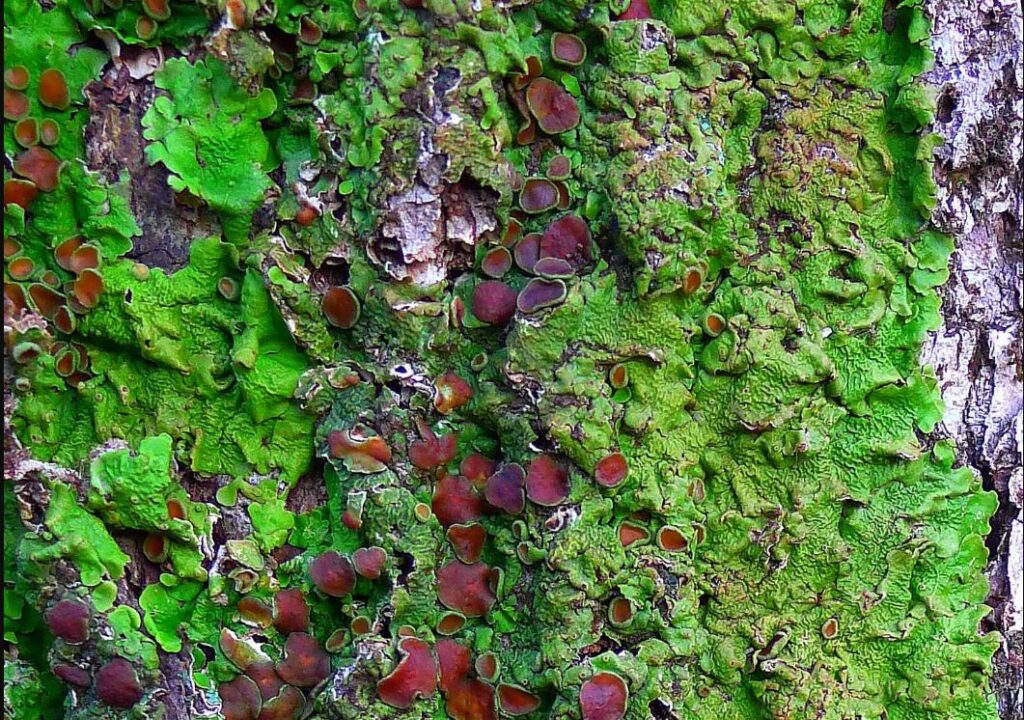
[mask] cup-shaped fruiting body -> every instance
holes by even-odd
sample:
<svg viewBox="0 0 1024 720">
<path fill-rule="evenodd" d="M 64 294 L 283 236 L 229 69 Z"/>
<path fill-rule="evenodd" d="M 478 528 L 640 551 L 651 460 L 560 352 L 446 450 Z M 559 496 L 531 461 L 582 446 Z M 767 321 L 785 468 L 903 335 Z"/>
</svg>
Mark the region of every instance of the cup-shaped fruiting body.
<svg viewBox="0 0 1024 720">
<path fill-rule="evenodd" d="M 615 364 L 609 371 L 608 376 L 609 384 L 616 390 L 624 388 L 629 384 L 629 378 L 627 365 L 621 364 Z"/>
<path fill-rule="evenodd" d="M 35 266 L 32 260 L 27 257 L 18 257 L 10 261 L 7 268 L 8 274 L 12 279 L 19 280 L 25 280 L 32 276 L 35 270 Z"/>
<path fill-rule="evenodd" d="M 13 129 L 13 135 L 16 142 L 23 147 L 28 148 L 39 143 L 40 138 L 39 123 L 33 118 L 24 118 L 16 123 Z"/>
<path fill-rule="evenodd" d="M 319 213 L 316 208 L 310 205 L 304 205 L 296 211 L 295 220 L 299 225 L 306 227 L 310 226 L 316 221 L 319 216 Z"/>
<path fill-rule="evenodd" d="M 73 284 L 73 295 L 76 301 L 83 307 L 87 309 L 94 309 L 98 304 L 101 296 L 104 290 L 104 282 L 100 273 L 96 270 L 90 268 L 82 271 L 75 280 Z"/>
<path fill-rule="evenodd" d="M 494 652 L 487 651 L 479 655 L 476 660 L 474 666 L 478 675 L 485 680 L 489 681 L 493 681 L 497 678 L 499 671 L 499 662 L 497 656 Z"/>
<path fill-rule="evenodd" d="M 28 309 L 28 303 L 22 286 L 12 283 L 4 282 L 4 315 L 6 319 L 9 316 L 16 316 Z"/>
<path fill-rule="evenodd" d="M 89 671 L 78 666 L 65 663 L 56 663 L 52 668 L 53 674 L 62 681 L 69 684 L 84 688 L 89 687 L 92 683 L 92 677 Z"/>
<path fill-rule="evenodd" d="M 249 23 L 249 13 L 244 0 L 227 0 L 224 11 L 230 25 L 234 29 L 244 29 Z M 276 60 L 278 54 L 275 50 L 275 58 Z"/>
<path fill-rule="evenodd" d="M 320 591 L 331 597 L 342 597 L 351 593 L 355 585 L 356 579 L 355 571 L 350 560 L 336 551 L 330 550 L 316 557 L 310 567 L 311 579 Z"/>
<path fill-rule="evenodd" d="M 410 443 L 408 453 L 410 462 L 416 467 L 423 470 L 431 470 L 442 467 L 454 459 L 458 449 L 456 433 L 448 433 L 440 436 L 436 435 L 428 425 L 421 420 L 417 419 L 416 424 L 421 438 Z M 441 391 L 435 390 L 435 405 Z M 446 401 L 442 401 L 442 406 L 447 408 Z"/>
<path fill-rule="evenodd" d="M 33 283 L 29 288 L 29 297 L 34 307 L 40 314 L 48 319 L 52 320 L 58 308 L 64 306 L 66 300 L 64 296 L 45 285 L 38 283 Z"/>
<path fill-rule="evenodd" d="M 169 549 L 169 544 L 164 536 L 154 533 L 150 533 L 144 539 L 142 545 L 142 550 L 145 557 L 151 562 L 159 564 L 166 560 Z"/>
<path fill-rule="evenodd" d="M 222 628 L 219 637 L 219 645 L 223 655 L 235 665 L 240 670 L 246 673 L 253 664 L 270 660 L 253 642 L 239 636 L 228 628 Z"/>
<path fill-rule="evenodd" d="M 314 637 L 303 632 L 293 632 L 286 638 L 283 658 L 276 666 L 277 673 L 285 683 L 301 688 L 314 687 L 330 675 L 330 658 Z"/>
<path fill-rule="evenodd" d="M 572 196 L 568 185 L 564 182 L 560 181 L 556 181 L 555 184 L 559 194 L 559 199 L 557 209 L 563 211 L 568 209 L 572 204 Z"/>
<path fill-rule="evenodd" d="M 528 214 L 539 214 L 556 208 L 559 202 L 559 195 L 557 186 L 551 181 L 545 178 L 528 178 L 519 194 L 519 207 Z"/>
<path fill-rule="evenodd" d="M 612 625 L 618 627 L 628 624 L 632 619 L 634 612 L 632 603 L 626 598 L 620 597 L 612 600 L 609 605 L 608 618 Z"/>
<path fill-rule="evenodd" d="M 574 35 L 560 32 L 554 32 L 551 37 L 550 50 L 552 57 L 557 63 L 571 67 L 579 66 L 585 61 L 587 52 L 586 46 L 580 38 Z"/>
<path fill-rule="evenodd" d="M 19 364 L 27 364 L 33 361 L 42 354 L 42 348 L 36 343 L 29 341 L 23 341 L 14 345 L 11 351 L 12 359 Z"/>
<path fill-rule="evenodd" d="M 78 236 L 73 236 L 58 244 L 54 251 L 54 255 L 57 262 L 60 267 L 71 272 L 71 259 L 73 255 L 84 243 L 83 239 Z"/>
<path fill-rule="evenodd" d="M 371 620 L 365 616 L 356 616 L 351 621 L 349 626 L 352 633 L 357 636 L 368 634 L 372 628 Z"/>
<path fill-rule="evenodd" d="M 297 81 L 292 91 L 292 94 L 287 103 L 293 106 L 308 105 L 312 103 L 317 95 L 317 86 L 313 81 L 308 78 L 303 78 Z"/>
<path fill-rule="evenodd" d="M 660 549 L 670 552 L 678 552 L 686 549 L 688 545 L 688 541 L 681 531 L 675 527 L 670 525 L 662 526 L 657 532 L 656 537 L 656 543 Z"/>
<path fill-rule="evenodd" d="M 504 713 L 513 716 L 526 715 L 536 710 L 540 705 L 541 701 L 540 697 L 519 686 L 511 685 L 502 683 L 497 686 L 498 705 Z"/>
<path fill-rule="evenodd" d="M 703 329 L 710 337 L 716 337 L 722 333 L 726 327 L 726 321 L 719 313 L 709 313 L 704 317 L 703 324 Z"/>
<path fill-rule="evenodd" d="M 525 471 L 520 464 L 512 463 L 503 466 L 489 477 L 485 485 L 485 498 L 490 505 L 509 514 L 519 514 L 525 509 Z"/>
<path fill-rule="evenodd" d="M 219 684 L 217 689 L 221 702 L 221 710 L 224 720 L 255 720 L 258 716 L 262 707 L 262 699 L 259 688 L 253 680 L 245 675 L 239 675 L 230 681 Z"/>
<path fill-rule="evenodd" d="M 531 81 L 526 92 L 526 101 L 530 111 L 542 131 L 550 135 L 557 134 L 571 130 L 579 124 L 580 118 L 579 107 L 574 97 L 553 81 L 544 77 L 537 77 Z"/>
<path fill-rule="evenodd" d="M 491 577 L 490 568 L 485 564 L 480 562 L 468 564 L 455 560 L 437 570 L 437 589 L 439 600 L 448 609 L 460 612 L 467 617 L 480 617 L 487 613 L 497 599 L 491 587 Z"/>
<path fill-rule="evenodd" d="M 66 378 L 71 376 L 77 368 L 78 353 L 74 348 L 63 343 L 55 343 L 50 352 L 55 356 L 54 366 L 55 372 L 60 376 Z"/>
<path fill-rule="evenodd" d="M 361 311 L 360 303 L 354 292 L 348 286 L 332 286 L 325 292 L 322 302 L 322 310 L 325 316 L 332 325 L 342 329 L 351 329 L 358 321 Z"/>
<path fill-rule="evenodd" d="M 591 236 L 588 224 L 580 217 L 570 214 L 557 219 L 548 226 L 539 242 L 539 254 L 541 258 L 550 257 L 565 260 L 578 270 L 588 265 L 592 261 Z"/>
<path fill-rule="evenodd" d="M 39 122 L 39 139 L 42 144 L 49 146 L 53 146 L 57 145 L 60 139 L 60 129 L 58 124 L 53 119 L 47 118 Z"/>
<path fill-rule="evenodd" d="M 299 39 L 303 43 L 311 45 L 319 44 L 323 38 L 323 32 L 317 23 L 307 16 L 303 16 L 300 20 Z"/>
<path fill-rule="evenodd" d="M 305 697 L 301 691 L 295 687 L 285 684 L 276 695 L 265 699 L 260 714 L 256 720 L 294 720 L 302 716 L 306 705 Z"/>
<path fill-rule="evenodd" d="M 834 639 L 838 635 L 839 629 L 839 624 L 837 619 L 833 617 L 828 619 L 822 626 L 821 631 L 823 637 L 828 640 Z"/>
<path fill-rule="evenodd" d="M 97 246 L 90 244 L 82 244 L 73 251 L 68 261 L 68 265 L 67 269 L 76 274 L 81 274 L 87 270 L 96 270 L 100 264 L 100 252 Z"/>
<path fill-rule="evenodd" d="M 527 78 L 534 78 L 539 76 L 543 71 L 543 64 L 541 58 L 536 55 L 527 55 L 525 61 L 527 70 L 526 75 Z"/>
<path fill-rule="evenodd" d="M 27 210 L 39 191 L 36 185 L 32 181 L 16 178 L 12 178 L 4 181 L 4 205 L 15 204 Z M 9 257 L 6 253 L 6 240 L 5 243 L 5 257 Z"/>
<path fill-rule="evenodd" d="M 480 372 L 486 367 L 488 360 L 488 356 L 486 352 L 479 352 L 472 357 L 469 365 L 474 372 Z"/>
<path fill-rule="evenodd" d="M 567 296 L 567 289 L 565 283 L 561 280 L 551 280 L 540 278 L 534 278 L 521 290 L 517 297 L 516 306 L 519 311 L 525 314 L 533 314 L 545 309 L 561 304 Z"/>
<path fill-rule="evenodd" d="M 164 21 L 170 18 L 171 12 L 169 0 L 142 0 L 143 11 L 150 17 L 158 21 Z"/>
<path fill-rule="evenodd" d="M 522 236 L 523 227 L 521 222 L 515 218 L 509 218 L 506 228 L 501 241 L 501 247 L 510 248 L 514 246 Z"/>
<path fill-rule="evenodd" d="M 545 172 L 546 177 L 550 180 L 555 181 L 563 181 L 569 178 L 571 174 L 572 168 L 570 159 L 564 155 L 559 154 L 554 156 L 548 161 Z"/>
<path fill-rule="evenodd" d="M 233 302 L 240 297 L 240 290 L 238 282 L 233 278 L 225 276 L 219 279 L 217 283 L 217 289 L 219 294 L 225 299 Z"/>
<path fill-rule="evenodd" d="M 544 506 L 553 506 L 565 501 L 570 492 L 569 474 L 567 470 L 550 455 L 542 454 L 532 460 L 529 466 L 525 481 L 527 497 L 534 503 Z"/>
<path fill-rule="evenodd" d="M 473 389 L 469 383 L 454 372 L 448 371 L 435 380 L 434 385 L 433 405 L 439 413 L 447 415 L 468 403 L 473 398 Z"/>
<path fill-rule="evenodd" d="M 70 644 L 80 644 L 89 639 L 89 621 L 91 613 L 89 606 L 79 600 L 66 599 L 58 602 L 46 613 L 46 621 L 52 634 Z"/>
<path fill-rule="evenodd" d="M 618 485 L 625 480 L 628 475 L 628 463 L 625 457 L 620 452 L 614 452 L 605 456 L 596 464 L 594 472 L 594 477 L 599 485 L 610 488 Z"/>
<path fill-rule="evenodd" d="M 341 651 L 346 647 L 350 639 L 350 633 L 343 629 L 339 628 L 332 632 L 325 641 L 324 647 L 327 652 L 333 654 Z M 368 627 L 369 621 L 364 617 L 360 616 L 360 619 L 366 621 Z M 358 633 L 352 632 L 351 636 L 354 636 L 366 633 Z"/>
<path fill-rule="evenodd" d="M 47 68 L 40 74 L 38 91 L 40 103 L 47 107 L 58 110 L 66 110 L 70 103 L 69 89 L 63 73 L 55 68 Z"/>
<path fill-rule="evenodd" d="M 244 671 L 258 686 L 263 700 L 267 701 L 278 696 L 285 687 L 284 682 L 278 674 L 273 662 L 268 659 L 261 659 L 248 664 Z"/>
<path fill-rule="evenodd" d="M 451 720 L 497 720 L 497 713 L 495 708 L 494 689 L 491 685 L 482 681 L 478 678 L 466 678 L 445 694 L 445 708 Z"/>
<path fill-rule="evenodd" d="M 480 518 L 483 512 L 483 501 L 472 484 L 466 478 L 456 475 L 445 475 L 437 483 L 432 499 L 431 508 L 440 523 L 446 527 L 454 524 L 467 523 L 474 521 Z"/>
<path fill-rule="evenodd" d="M 518 267 L 525 272 L 530 273 L 534 273 L 534 268 L 540 257 L 540 241 L 543 236 L 539 233 L 530 233 L 523 237 L 516 245 L 513 252 L 515 262 Z"/>
<path fill-rule="evenodd" d="M 398 650 L 403 656 L 392 672 L 377 683 L 377 694 L 381 701 L 390 706 L 400 709 L 408 709 L 416 699 L 432 697 L 436 691 L 438 668 L 428 644 L 418 638 L 406 637 L 399 641 Z"/>
<path fill-rule="evenodd" d="M 459 632 L 464 626 L 466 622 L 465 616 L 457 612 L 448 612 L 441 616 L 436 628 L 438 633 L 444 635 L 453 635 Z"/>
<path fill-rule="evenodd" d="M 623 679 L 613 672 L 599 672 L 584 683 L 581 688 L 579 699 L 583 720 L 620 720 L 624 717 L 628 700 L 628 689 Z"/>
<path fill-rule="evenodd" d="M 497 468 L 497 462 L 478 453 L 471 453 L 464 458 L 460 464 L 460 471 L 461 475 L 470 481 L 474 486 L 482 488 L 486 482 L 487 478 L 491 476 Z"/>
<path fill-rule="evenodd" d="M 392 460 L 391 449 L 383 438 L 374 434 L 372 429 L 362 424 L 357 424 L 353 428 L 333 431 L 328 434 L 327 441 L 331 457 L 343 460 L 347 469 L 353 473 L 371 474 L 383 471 Z"/>
<path fill-rule="evenodd" d="M 305 632 L 309 627 L 310 609 L 301 588 L 290 588 L 277 592 L 274 597 L 273 608 L 273 625 L 280 633 L 285 634 L 296 632 Z"/>
<path fill-rule="evenodd" d="M 537 123 L 531 116 L 525 120 L 523 124 L 517 132 L 516 137 L 516 142 L 521 145 L 527 145 L 531 144 L 536 140 L 537 130 Z"/>
<path fill-rule="evenodd" d="M 387 556 L 383 548 L 376 546 L 355 549 L 352 555 L 352 563 L 356 572 L 361 576 L 370 580 L 375 580 L 379 578 L 382 572 L 386 562 Z"/>
<path fill-rule="evenodd" d="M 686 270 L 683 277 L 682 291 L 688 295 L 698 291 L 704 280 L 704 273 L 702 269 L 697 267 L 691 267 Z"/>
<path fill-rule="evenodd" d="M 155 37 L 159 26 L 158 22 L 149 16 L 144 15 L 138 17 L 135 24 L 135 32 L 140 40 L 147 41 Z"/>
<path fill-rule="evenodd" d="M 650 539 L 650 534 L 646 528 L 629 522 L 623 522 L 618 529 L 618 537 L 621 545 L 625 548 L 639 542 L 645 542 Z"/>
<path fill-rule="evenodd" d="M 27 87 L 30 80 L 30 74 L 28 70 L 25 66 L 19 65 L 10 68 L 4 71 L 4 83 L 5 87 L 15 90 L 23 90 Z"/>
<path fill-rule="evenodd" d="M 26 95 L 20 91 L 4 87 L 4 119 L 15 121 L 25 117 L 29 112 L 30 108 L 30 104 Z"/>
<path fill-rule="evenodd" d="M 575 273 L 573 266 L 567 261 L 559 258 L 547 257 L 541 257 L 534 266 L 533 271 L 538 276 L 548 279 L 566 279 L 572 277 Z"/>
<path fill-rule="evenodd" d="M 75 317 L 71 312 L 68 307 L 64 306 L 58 308 L 54 314 L 53 322 L 58 331 L 65 334 L 70 334 L 74 332 L 77 324 Z"/>
<path fill-rule="evenodd" d="M 244 597 L 239 600 L 236 606 L 240 619 L 244 622 L 263 628 L 269 627 L 273 621 L 273 611 L 270 605 L 256 598 L 250 597 Z"/>
<path fill-rule="evenodd" d="M 457 558 L 467 564 L 475 563 L 480 559 L 486 538 L 486 530 L 480 523 L 469 523 L 467 524 L 456 524 L 449 527 L 445 533 Z"/>
<path fill-rule="evenodd" d="M 15 158 L 13 169 L 16 174 L 33 182 L 39 191 L 50 192 L 56 189 L 59 181 L 60 161 L 51 151 L 43 147 L 36 145 L 24 151 Z"/>
<path fill-rule="evenodd" d="M 469 675 L 472 667 L 470 649 L 453 640 L 443 639 L 437 643 L 436 648 L 440 673 L 440 688 L 445 699 L 445 708 L 449 717 L 453 720 L 491 720 L 496 718 L 493 686 Z"/>
<path fill-rule="evenodd" d="M 472 295 L 472 313 L 481 322 L 498 327 L 506 325 L 515 313 L 517 293 L 513 288 L 503 282 L 496 280 L 487 280 L 477 285 L 474 289 Z"/>
<path fill-rule="evenodd" d="M 418 522 L 425 523 L 429 522 L 429 521 L 433 515 L 432 508 L 424 503 L 417 503 L 413 509 L 413 515 Z"/>
<path fill-rule="evenodd" d="M 654 18 L 649 5 L 648 0 L 631 0 L 625 11 L 615 18 L 620 21 L 649 19 Z"/>
<path fill-rule="evenodd" d="M 501 278 L 509 271 L 512 265 L 512 256 L 507 247 L 497 247 L 488 251 L 481 260 L 481 272 L 485 275 L 491 278 Z"/>
<path fill-rule="evenodd" d="M 526 565 L 532 565 L 547 559 L 547 552 L 544 548 L 540 548 L 525 541 L 517 544 L 516 549 L 517 556 L 522 563 Z"/>
<path fill-rule="evenodd" d="M 105 704 L 111 707 L 125 709 L 133 707 L 142 699 L 144 692 L 133 667 L 128 661 L 122 658 L 114 658 L 102 666 L 96 675 L 95 684 L 98 698 Z"/>
</svg>

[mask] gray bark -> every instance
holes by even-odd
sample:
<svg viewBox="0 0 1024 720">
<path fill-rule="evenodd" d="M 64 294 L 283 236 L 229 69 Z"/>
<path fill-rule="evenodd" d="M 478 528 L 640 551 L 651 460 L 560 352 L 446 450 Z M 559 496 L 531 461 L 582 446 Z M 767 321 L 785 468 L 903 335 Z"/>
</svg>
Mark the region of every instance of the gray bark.
<svg viewBox="0 0 1024 720">
<path fill-rule="evenodd" d="M 956 441 L 962 462 L 978 470 L 987 489 L 997 492 L 1000 502 L 988 542 L 991 555 L 989 570 L 992 613 L 986 624 L 1002 633 L 1002 644 L 996 658 L 994 685 L 1002 718 L 1020 718 L 1024 708 L 1022 632 L 1024 628 L 1024 591 L 1022 575 L 1024 548 L 1024 490 L 1022 486 L 1022 377 L 1021 318 L 1022 288 L 1022 103 L 1022 11 L 1020 0 L 929 0 L 936 65 L 926 78 L 938 95 L 935 129 L 946 141 L 937 154 L 938 201 L 932 221 L 957 240 L 949 283 L 942 289 L 945 326 L 926 344 L 923 360 L 936 367 L 947 408 L 942 430 Z"/>
</svg>

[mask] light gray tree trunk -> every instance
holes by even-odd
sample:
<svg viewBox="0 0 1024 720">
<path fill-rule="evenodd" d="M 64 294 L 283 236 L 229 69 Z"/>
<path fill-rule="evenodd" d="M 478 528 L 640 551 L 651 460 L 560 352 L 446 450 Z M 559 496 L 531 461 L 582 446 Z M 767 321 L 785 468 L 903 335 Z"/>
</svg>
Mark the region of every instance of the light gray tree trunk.
<svg viewBox="0 0 1024 720">
<path fill-rule="evenodd" d="M 943 288 L 945 326 L 926 344 L 923 360 L 935 366 L 947 407 L 943 430 L 956 440 L 962 462 L 977 469 L 987 489 L 998 492 L 1000 503 L 988 542 L 991 555 L 989 574 L 991 585 L 989 626 L 1003 632 L 1003 645 L 997 656 L 994 684 L 1002 718 L 1020 718 L 1024 708 L 1022 683 L 1024 612 L 1022 569 L 1024 560 L 1024 489 L 1022 485 L 1022 374 L 1022 221 L 1022 72 L 1022 9 L 1020 0 L 931 0 L 927 5 L 933 21 L 934 68 L 926 78 L 938 95 L 934 130 L 947 141 L 938 151 L 936 174 L 939 190 L 933 222 L 956 239 L 949 283 Z"/>
</svg>

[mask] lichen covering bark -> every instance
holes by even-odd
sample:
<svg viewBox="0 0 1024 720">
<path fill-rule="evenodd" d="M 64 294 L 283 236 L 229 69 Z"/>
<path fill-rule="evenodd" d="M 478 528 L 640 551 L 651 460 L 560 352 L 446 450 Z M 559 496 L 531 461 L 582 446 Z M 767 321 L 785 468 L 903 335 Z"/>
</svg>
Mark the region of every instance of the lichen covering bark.
<svg viewBox="0 0 1024 720">
<path fill-rule="evenodd" d="M 5 333 L 8 425 L 4 491 L 5 710 L 13 717 L 438 718 L 694 719 L 994 718 L 986 680 L 996 638 L 978 633 L 986 595 L 984 538 L 996 499 L 932 432 L 943 411 L 935 376 L 916 358 L 926 333 L 936 328 L 951 241 L 927 225 L 932 205 L 930 99 L 914 79 L 929 64 L 928 25 L 918 2 L 606 0 L 491 3 L 456 0 L 206 1 L 13 0 L 5 4 Z M 142 120 L 146 162 L 166 170 L 168 197 L 210 213 L 222 234 L 194 242 L 187 265 L 173 273 L 132 260 L 132 240 L 148 230 L 130 211 L 128 178 L 108 184 L 85 163 L 88 84 L 158 47 L 166 61 L 149 77 L 157 95 Z M 31 138 L 29 121 L 56 123 L 59 139 Z M 67 103 L 53 93 L 53 69 L 66 85 Z"/>
</svg>

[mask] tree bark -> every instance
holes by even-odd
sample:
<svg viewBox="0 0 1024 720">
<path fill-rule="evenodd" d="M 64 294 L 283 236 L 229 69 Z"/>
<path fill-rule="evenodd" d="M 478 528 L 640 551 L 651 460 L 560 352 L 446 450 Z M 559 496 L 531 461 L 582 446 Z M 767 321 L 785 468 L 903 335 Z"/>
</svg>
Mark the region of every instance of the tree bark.
<svg viewBox="0 0 1024 720">
<path fill-rule="evenodd" d="M 946 142 L 938 151 L 935 175 L 939 190 L 933 222 L 956 239 L 949 283 L 942 289 L 944 325 L 925 346 L 923 360 L 936 368 L 947 409 L 942 430 L 956 440 L 962 462 L 980 472 L 986 488 L 998 493 L 1000 503 L 988 541 L 990 552 L 991 614 L 987 624 L 1003 634 L 1002 646 L 996 658 L 995 689 L 1003 719 L 1019 717 L 1024 708 L 1022 684 L 1024 609 L 1022 578 L 1024 543 L 1024 494 L 1022 487 L 1022 317 L 1022 119 L 1022 4 L 1013 0 L 934 0 L 928 4 L 933 23 L 934 68 L 925 76 L 938 95 L 934 129 Z"/>
</svg>

